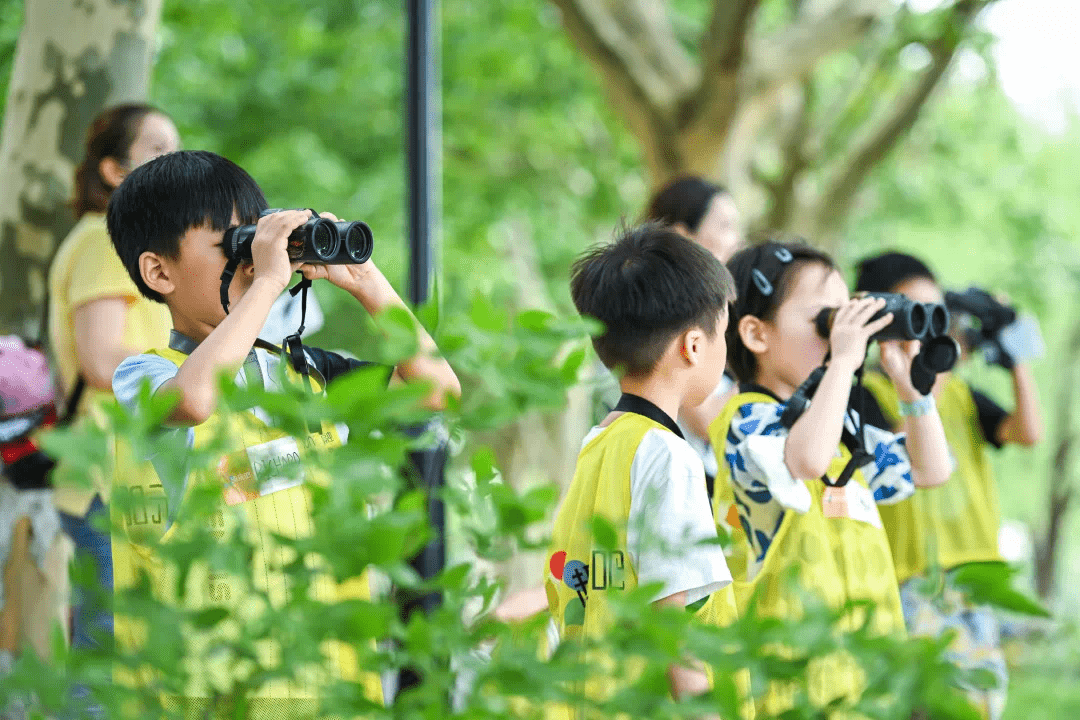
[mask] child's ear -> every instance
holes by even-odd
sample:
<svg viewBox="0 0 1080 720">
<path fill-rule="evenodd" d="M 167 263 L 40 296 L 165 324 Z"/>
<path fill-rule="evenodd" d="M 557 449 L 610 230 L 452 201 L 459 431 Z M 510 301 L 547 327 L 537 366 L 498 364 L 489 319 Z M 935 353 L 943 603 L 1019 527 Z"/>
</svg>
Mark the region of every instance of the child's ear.
<svg viewBox="0 0 1080 720">
<path fill-rule="evenodd" d="M 690 328 L 679 337 L 680 353 L 683 359 L 691 366 L 697 365 L 700 360 L 700 354 L 706 338 L 705 332 L 700 328 Z"/>
<path fill-rule="evenodd" d="M 766 323 L 756 316 L 746 315 L 739 319 L 737 330 L 744 346 L 754 354 L 760 354 L 766 352 L 769 344 Z"/>
<path fill-rule="evenodd" d="M 141 254 L 139 258 L 139 270 L 144 283 L 152 290 L 160 295 L 165 296 L 173 292 L 176 287 L 170 276 L 169 269 L 163 261 L 161 257 L 154 253 L 148 251 Z"/>
<path fill-rule="evenodd" d="M 126 176 L 127 172 L 126 168 L 115 158 L 111 157 L 106 157 L 101 160 L 98 168 L 101 178 L 114 189 L 118 187 Z"/>
</svg>

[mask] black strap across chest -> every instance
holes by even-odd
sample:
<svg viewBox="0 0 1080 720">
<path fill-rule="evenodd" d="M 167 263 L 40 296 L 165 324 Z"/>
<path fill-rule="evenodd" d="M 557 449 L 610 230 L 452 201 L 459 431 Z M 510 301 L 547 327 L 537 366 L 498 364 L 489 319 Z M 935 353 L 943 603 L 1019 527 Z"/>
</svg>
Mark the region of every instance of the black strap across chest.
<svg viewBox="0 0 1080 720">
<path fill-rule="evenodd" d="M 847 426 L 846 419 L 842 428 L 841 443 L 849 452 L 851 457 L 838 477 L 834 480 L 825 475 L 820 478 L 828 486 L 842 487 L 847 484 L 857 469 L 875 458 L 866 450 L 865 439 L 865 429 L 862 410 L 860 406 L 859 420 L 856 433 L 852 433 Z M 742 393 L 760 393 L 772 398 L 779 403 L 785 402 L 769 389 L 753 383 L 741 383 L 738 390 Z M 809 388 L 800 388 L 811 398 L 823 374 L 824 366 L 813 373 L 808 381 Z M 780 418 L 789 431 L 799 416 L 786 413 Z M 857 387 L 862 388 L 863 366 L 856 373 Z M 850 407 L 847 412 L 850 418 Z"/>
<path fill-rule="evenodd" d="M 685 438 L 677 423 L 665 412 L 649 400 L 633 394 L 623 393 L 613 411 L 618 412 L 628 412 L 643 416 L 663 426 L 684 440 Z"/>
</svg>

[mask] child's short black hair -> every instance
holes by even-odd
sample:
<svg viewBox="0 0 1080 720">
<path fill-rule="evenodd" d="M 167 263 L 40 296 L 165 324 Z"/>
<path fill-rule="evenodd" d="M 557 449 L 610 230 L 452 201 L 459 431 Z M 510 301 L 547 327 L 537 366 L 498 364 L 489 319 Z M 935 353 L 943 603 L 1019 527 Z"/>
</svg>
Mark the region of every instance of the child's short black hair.
<svg viewBox="0 0 1080 720">
<path fill-rule="evenodd" d="M 709 208 L 710 203 L 715 196 L 728 193 L 724 187 L 695 176 L 684 176 L 674 180 L 657 192 L 650 202 L 646 212 L 645 220 L 660 222 L 670 225 L 684 224 L 691 233 L 696 233 Z"/>
<path fill-rule="evenodd" d="M 161 296 L 146 285 L 141 275 L 138 258 L 148 251 L 173 259 L 179 256 L 181 239 L 190 228 L 208 225 L 214 230 L 224 231 L 230 227 L 234 209 L 242 224 L 255 223 L 267 204 L 261 189 L 249 174 L 230 160 L 211 152 L 201 151 L 178 151 L 158 157 L 133 170 L 114 192 L 108 203 L 107 225 L 114 247 L 133 281 L 145 297 L 158 302 L 165 302 Z"/>
<path fill-rule="evenodd" d="M 920 278 L 928 279 L 936 284 L 937 280 L 930 268 L 922 261 L 911 255 L 899 252 L 888 252 L 863 259 L 857 264 L 856 292 L 890 292 L 897 286 L 911 279 Z"/>
<path fill-rule="evenodd" d="M 802 269 L 809 265 L 818 264 L 835 271 L 836 265 L 829 255 L 811 246 L 800 238 L 794 238 L 792 242 L 771 240 L 740 250 L 728 261 L 727 266 L 734 280 L 737 298 L 733 303 L 727 331 L 728 366 L 741 382 L 754 382 L 758 365 L 755 356 L 743 343 L 738 327 L 741 318 L 748 315 L 770 322 L 775 319 L 776 311 L 788 296 Z"/>
<path fill-rule="evenodd" d="M 720 314 L 734 298 L 734 287 L 729 273 L 711 253 L 667 227 L 654 222 L 622 231 L 613 243 L 588 250 L 574 263 L 571 276 L 571 294 L 579 314 L 595 318 L 604 324 L 605 332 L 592 340 L 601 361 L 609 368 L 621 368 L 630 377 L 640 377 L 651 372 L 675 336 L 693 327 L 700 327 L 711 336 L 716 332 Z"/>
</svg>

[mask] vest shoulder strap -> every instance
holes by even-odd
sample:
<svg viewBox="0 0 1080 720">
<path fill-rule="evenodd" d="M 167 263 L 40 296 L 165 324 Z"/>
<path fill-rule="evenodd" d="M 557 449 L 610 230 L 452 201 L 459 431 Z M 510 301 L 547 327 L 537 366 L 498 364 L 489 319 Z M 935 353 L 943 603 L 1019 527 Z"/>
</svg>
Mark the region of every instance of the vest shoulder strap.
<svg viewBox="0 0 1080 720">
<path fill-rule="evenodd" d="M 714 483 L 714 497 L 709 499 L 714 503 L 714 517 L 725 517 L 727 510 L 726 505 L 731 502 L 730 477 L 730 470 L 724 457 L 728 433 L 735 415 L 742 406 L 752 403 L 765 403 L 776 404 L 777 400 L 763 393 L 753 392 L 741 392 L 732 397 L 726 404 L 717 418 L 709 426 L 709 439 L 713 450 L 718 456 L 717 473 Z"/>
</svg>

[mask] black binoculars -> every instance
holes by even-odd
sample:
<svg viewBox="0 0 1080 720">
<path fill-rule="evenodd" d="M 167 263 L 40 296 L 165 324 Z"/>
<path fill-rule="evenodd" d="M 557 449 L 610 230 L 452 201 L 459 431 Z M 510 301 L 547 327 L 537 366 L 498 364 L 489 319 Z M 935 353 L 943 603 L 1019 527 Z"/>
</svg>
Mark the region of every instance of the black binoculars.
<svg viewBox="0 0 1080 720">
<path fill-rule="evenodd" d="M 1018 315 L 1015 309 L 1002 303 L 989 293 L 979 288 L 972 287 L 962 292 L 945 292 L 945 302 L 951 312 L 969 315 L 978 320 L 978 329 L 971 328 L 965 334 L 968 344 L 974 348 L 991 341 L 999 334 L 1002 329 L 1017 320 Z"/>
<path fill-rule="evenodd" d="M 894 316 L 889 325 L 871 337 L 871 341 L 906 340 L 928 340 L 945 335 L 949 328 L 949 313 L 944 305 L 933 303 L 918 303 L 900 294 L 875 292 L 866 294 L 865 297 L 886 299 L 886 306 L 875 314 L 869 323 L 890 313 Z M 837 308 L 824 308 L 815 319 L 815 326 L 819 335 L 828 340 Z"/>
<path fill-rule="evenodd" d="M 911 378 L 914 386 L 922 395 L 930 392 L 936 375 L 952 369 L 959 357 L 960 350 L 955 340 L 947 335 L 950 323 L 949 311 L 944 305 L 933 303 L 918 303 L 900 294 L 888 293 L 867 293 L 866 297 L 882 298 L 886 300 L 886 306 L 875 314 L 870 322 L 892 312 L 894 318 L 889 325 L 871 337 L 871 341 L 906 340 L 921 340 L 921 350 L 912 361 Z M 825 308 L 815 318 L 817 333 L 828 340 L 837 308 Z"/>
<path fill-rule="evenodd" d="M 370 227 L 364 222 L 333 221 L 319 216 L 315 211 L 311 210 L 312 217 L 290 234 L 287 247 L 290 259 L 295 262 L 330 265 L 361 264 L 369 259 L 373 250 L 373 237 Z M 248 261 L 252 259 L 251 246 L 257 227 L 253 224 L 234 227 L 225 232 L 223 246 L 226 257 L 231 260 Z M 260 217 L 282 211 L 279 209 L 269 209 L 261 212 Z"/>
</svg>

